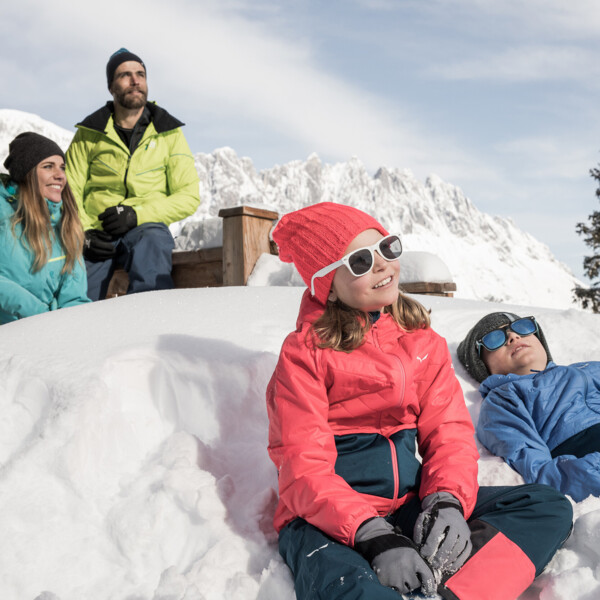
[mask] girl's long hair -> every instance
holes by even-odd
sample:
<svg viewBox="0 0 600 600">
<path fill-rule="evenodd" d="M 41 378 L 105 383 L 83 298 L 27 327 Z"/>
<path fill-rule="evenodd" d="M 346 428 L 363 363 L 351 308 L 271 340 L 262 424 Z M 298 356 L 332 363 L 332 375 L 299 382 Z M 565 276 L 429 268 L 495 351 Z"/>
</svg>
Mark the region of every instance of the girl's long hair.
<svg viewBox="0 0 600 600">
<path fill-rule="evenodd" d="M 50 256 L 54 237 L 54 232 L 50 219 L 50 215 L 46 201 L 40 192 L 36 168 L 32 168 L 18 188 L 18 205 L 12 220 L 12 230 L 14 235 L 17 224 L 22 224 L 24 238 L 34 255 L 33 272 L 41 270 L 47 263 Z M 76 202 L 67 181 L 62 193 L 62 214 L 60 232 L 60 244 L 65 253 L 65 262 L 62 271 L 71 273 L 76 261 L 81 259 L 83 247 L 84 235 L 78 213 Z"/>
<path fill-rule="evenodd" d="M 318 348 L 329 348 L 340 351 L 351 352 L 360 346 L 371 326 L 369 315 L 364 311 L 349 307 L 337 299 L 335 302 L 328 301 L 324 312 L 312 325 L 308 332 L 312 336 L 312 341 Z M 391 314 L 393 318 L 401 329 L 405 331 L 428 328 L 430 324 L 430 318 L 429 311 L 419 302 L 400 292 L 397 301 L 393 304 L 385 307 L 383 312 Z"/>
</svg>

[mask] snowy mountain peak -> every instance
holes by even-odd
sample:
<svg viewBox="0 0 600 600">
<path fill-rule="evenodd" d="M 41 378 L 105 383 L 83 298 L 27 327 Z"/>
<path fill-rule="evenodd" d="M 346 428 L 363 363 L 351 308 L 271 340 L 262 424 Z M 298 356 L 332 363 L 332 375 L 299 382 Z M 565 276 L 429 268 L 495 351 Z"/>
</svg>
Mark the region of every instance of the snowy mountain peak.
<svg viewBox="0 0 600 600">
<path fill-rule="evenodd" d="M 512 220 L 486 214 L 477 209 L 458 187 L 433 174 L 423 183 L 417 180 L 409 169 L 382 167 L 372 177 L 357 157 L 343 163 L 325 164 L 314 152 L 305 160 L 296 160 L 257 173 L 248 158 L 236 158 L 229 152 L 218 150 L 213 153 L 195 155 L 200 176 L 202 205 L 198 213 L 187 221 L 217 215 L 219 208 L 245 204 L 264 205 L 283 213 L 321 201 L 339 202 L 355 206 L 373 215 L 389 229 L 402 232 L 406 250 L 431 252 L 443 258 L 458 285 L 457 297 L 461 297 L 557 307 L 566 307 L 572 305 L 571 290 L 578 282 L 567 267 L 555 259 L 548 247 L 515 226 Z"/>
<path fill-rule="evenodd" d="M 8 153 L 8 145 L 18 134 L 28 131 L 33 131 L 52 139 L 64 150 L 66 150 L 74 134 L 63 128 L 36 115 L 18 110 L 10 109 L 0 109 L 0 165 L 2 165 Z"/>
</svg>

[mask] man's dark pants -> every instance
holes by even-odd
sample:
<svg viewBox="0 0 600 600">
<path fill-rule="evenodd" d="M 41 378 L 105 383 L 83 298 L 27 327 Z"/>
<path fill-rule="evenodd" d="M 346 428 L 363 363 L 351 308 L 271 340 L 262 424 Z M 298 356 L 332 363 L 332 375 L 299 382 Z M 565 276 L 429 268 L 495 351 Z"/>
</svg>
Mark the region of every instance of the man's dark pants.
<svg viewBox="0 0 600 600">
<path fill-rule="evenodd" d="M 106 297 L 110 281 L 117 266 L 121 265 L 128 274 L 129 280 L 128 294 L 154 290 L 172 289 L 174 287 L 171 275 L 172 265 L 172 253 L 174 246 L 174 240 L 167 226 L 162 223 L 145 223 L 134 228 L 113 242 L 117 252 L 114 258 L 96 262 L 85 260 L 88 282 L 88 297 L 95 301 Z"/>
</svg>

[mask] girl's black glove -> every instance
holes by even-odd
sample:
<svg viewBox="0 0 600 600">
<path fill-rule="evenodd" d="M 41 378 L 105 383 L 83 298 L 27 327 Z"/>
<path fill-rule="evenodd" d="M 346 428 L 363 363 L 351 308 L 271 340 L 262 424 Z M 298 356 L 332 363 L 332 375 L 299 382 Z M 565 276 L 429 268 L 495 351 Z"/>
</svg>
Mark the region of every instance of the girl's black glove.
<svg viewBox="0 0 600 600">
<path fill-rule="evenodd" d="M 403 535 L 382 517 L 375 517 L 364 522 L 356 532 L 354 549 L 361 554 L 370 564 L 382 585 L 396 589 L 399 593 L 406 594 L 419 588 L 426 595 L 435 593 L 437 587 L 434 575 L 430 567 L 419 554 L 417 547 L 409 538 Z"/>
</svg>

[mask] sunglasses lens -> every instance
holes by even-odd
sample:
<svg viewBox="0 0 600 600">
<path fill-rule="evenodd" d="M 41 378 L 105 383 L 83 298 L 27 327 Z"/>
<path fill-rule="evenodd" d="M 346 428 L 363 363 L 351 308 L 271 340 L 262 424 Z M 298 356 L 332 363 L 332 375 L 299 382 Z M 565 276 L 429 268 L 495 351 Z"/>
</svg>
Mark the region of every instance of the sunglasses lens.
<svg viewBox="0 0 600 600">
<path fill-rule="evenodd" d="M 497 329 L 487 334 L 482 337 L 481 341 L 485 348 L 491 351 L 496 350 L 504 345 L 506 339 L 506 329 Z"/>
<path fill-rule="evenodd" d="M 359 249 L 350 255 L 348 259 L 348 264 L 354 275 L 358 276 L 363 275 L 371 269 L 373 262 L 373 257 L 371 253 L 368 249 Z"/>
<path fill-rule="evenodd" d="M 530 335 L 536 332 L 537 328 L 536 323 L 530 318 L 522 318 L 511 323 L 510 328 L 517 334 L 522 336 L 526 335 Z"/>
<path fill-rule="evenodd" d="M 486 349 L 490 351 L 497 350 L 505 344 L 508 338 L 507 329 L 511 330 L 520 336 L 527 336 L 536 333 L 537 329 L 537 325 L 534 319 L 530 317 L 516 320 L 509 324 L 508 328 L 497 329 L 487 334 L 481 338 L 481 342 Z"/>
<path fill-rule="evenodd" d="M 379 250 L 382 257 L 388 260 L 394 260 L 400 257 L 402 253 L 402 247 L 401 242 L 399 237 L 395 235 L 390 235 L 392 236 L 388 236 L 381 241 L 379 245 Z"/>
</svg>

